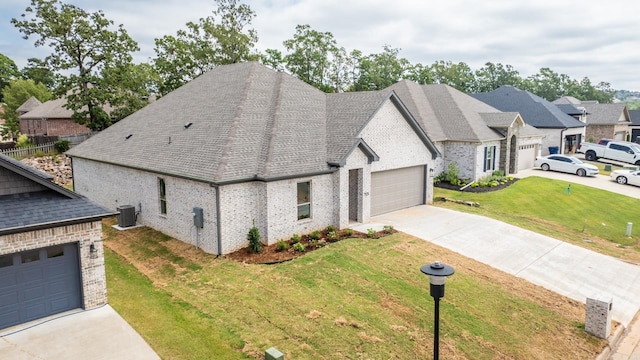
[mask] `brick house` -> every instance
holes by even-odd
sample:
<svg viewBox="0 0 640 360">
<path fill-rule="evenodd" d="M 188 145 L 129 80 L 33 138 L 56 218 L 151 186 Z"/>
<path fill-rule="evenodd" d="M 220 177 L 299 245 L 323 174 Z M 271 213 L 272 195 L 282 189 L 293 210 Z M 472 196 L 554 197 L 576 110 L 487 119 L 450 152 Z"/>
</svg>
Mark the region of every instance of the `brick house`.
<svg viewBox="0 0 640 360">
<path fill-rule="evenodd" d="M 102 239 L 101 219 L 115 213 L 51 182 L 53 178 L 0 153 L 0 329 L 76 308 L 91 309 L 106 304 L 107 300 Z"/>
<path fill-rule="evenodd" d="M 585 132 L 586 124 L 563 111 L 557 105 L 527 91 L 521 90 L 509 85 L 504 85 L 490 92 L 469 94 L 475 98 L 501 111 L 512 111 L 520 113 L 525 123 L 535 128 L 544 135 L 541 148 L 540 154 L 545 155 L 552 152 L 565 153 L 573 153 L 585 138 Z"/>
<path fill-rule="evenodd" d="M 225 254 L 247 246 L 246 236 L 252 225 L 258 227 L 264 243 L 272 244 L 280 239 L 333 225 L 343 228 L 354 222 L 367 222 L 371 216 L 432 201 L 432 180 L 430 176 L 439 152 L 424 131 L 393 90 L 353 93 L 326 94 L 290 75 L 271 70 L 255 61 L 217 67 L 115 124 L 67 152 L 72 158 L 75 191 L 113 210 L 125 205 L 134 206 L 139 222 L 214 254 Z M 201 228 L 194 219 L 200 208 L 203 216 Z"/>
<path fill-rule="evenodd" d="M 630 120 L 631 118 L 631 123 L 629 126 L 629 130 L 631 134 L 630 139 L 630 141 L 640 143 L 640 109 L 636 109 L 632 110 L 629 110 Z"/>
<path fill-rule="evenodd" d="M 447 170 L 450 163 L 454 162 L 460 171 L 460 177 L 475 180 L 491 174 L 497 170 L 501 170 L 506 174 L 514 174 L 520 170 L 533 167 L 533 163 L 540 150 L 544 134 L 532 127 L 527 126 L 518 112 L 503 112 L 447 85 L 440 84 L 422 85 L 406 80 L 402 80 L 388 88 L 396 92 L 435 144 L 442 156 L 436 160 L 435 170 L 438 174 Z"/>
<path fill-rule="evenodd" d="M 61 98 L 47 101 L 38 105 L 32 102 L 33 96 L 18 109 L 20 125 L 20 133 L 30 135 L 60 136 L 73 135 L 83 135 L 90 134 L 91 130 L 84 125 L 78 124 L 72 119 L 73 111 L 65 108 L 66 98 Z"/>
<path fill-rule="evenodd" d="M 631 117 L 625 103 L 601 104 L 596 101 L 581 101 L 573 97 L 566 96 L 554 101 L 554 104 L 568 104 L 585 109 L 587 128 L 586 129 L 585 140 L 591 140 L 597 142 L 602 139 L 612 139 L 620 141 L 626 141 L 631 135 L 631 131 L 629 127 L 631 124 Z"/>
</svg>

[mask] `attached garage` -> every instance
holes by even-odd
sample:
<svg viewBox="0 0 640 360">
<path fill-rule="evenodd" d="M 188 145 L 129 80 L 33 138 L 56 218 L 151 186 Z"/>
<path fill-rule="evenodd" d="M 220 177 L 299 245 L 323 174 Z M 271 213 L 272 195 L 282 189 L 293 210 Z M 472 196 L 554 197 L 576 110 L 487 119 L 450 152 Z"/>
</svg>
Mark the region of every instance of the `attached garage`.
<svg viewBox="0 0 640 360">
<path fill-rule="evenodd" d="M 77 308 L 82 307 L 82 298 L 77 243 L 59 245 L 0 256 L 0 329 Z"/>
<path fill-rule="evenodd" d="M 528 144 L 526 145 L 520 145 L 518 148 L 519 153 L 518 154 L 518 170 L 523 170 L 533 168 L 537 152 L 537 148 L 536 144 Z"/>
<path fill-rule="evenodd" d="M 423 204 L 425 203 L 425 166 L 414 166 L 405 168 L 376 172 L 371 173 L 371 215 L 373 216 L 405 208 Z"/>
</svg>

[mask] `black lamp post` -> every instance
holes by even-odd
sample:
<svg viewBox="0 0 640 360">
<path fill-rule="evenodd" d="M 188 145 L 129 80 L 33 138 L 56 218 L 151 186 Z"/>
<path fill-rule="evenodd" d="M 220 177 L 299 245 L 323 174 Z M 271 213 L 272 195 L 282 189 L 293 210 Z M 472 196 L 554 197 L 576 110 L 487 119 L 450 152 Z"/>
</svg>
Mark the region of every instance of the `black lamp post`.
<svg viewBox="0 0 640 360">
<path fill-rule="evenodd" d="M 454 268 L 437 261 L 431 264 L 423 265 L 420 269 L 422 273 L 429 275 L 430 281 L 430 294 L 434 299 L 435 304 L 434 319 L 434 360 L 439 360 L 439 301 L 444 295 L 446 277 L 454 274 Z"/>
</svg>

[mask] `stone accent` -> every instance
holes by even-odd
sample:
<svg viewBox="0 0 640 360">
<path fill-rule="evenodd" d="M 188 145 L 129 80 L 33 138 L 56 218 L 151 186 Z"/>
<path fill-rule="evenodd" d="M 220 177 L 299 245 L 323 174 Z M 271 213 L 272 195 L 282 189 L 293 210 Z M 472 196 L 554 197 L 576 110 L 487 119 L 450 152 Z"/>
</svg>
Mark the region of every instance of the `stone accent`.
<svg viewBox="0 0 640 360">
<path fill-rule="evenodd" d="M 107 295 L 104 262 L 104 250 L 102 244 L 102 221 L 95 221 L 86 223 L 56 227 L 52 228 L 0 236 L 0 255 L 10 254 L 30 250 L 56 245 L 71 243 L 78 243 L 82 286 L 84 310 L 98 307 L 107 303 Z M 97 258 L 91 260 L 89 248 L 92 242 L 97 250 Z"/>
<path fill-rule="evenodd" d="M 19 160 L 23 163 L 52 176 L 55 183 L 61 186 L 68 186 L 72 185 L 73 177 L 71 166 L 71 159 L 65 155 L 57 155 L 55 156 L 32 157 Z"/>
<path fill-rule="evenodd" d="M 605 339 L 608 337 L 611 331 L 611 325 L 612 317 L 611 313 L 612 307 L 612 298 L 607 296 L 593 296 L 586 299 L 586 308 L 585 331 L 595 336 Z"/>
</svg>

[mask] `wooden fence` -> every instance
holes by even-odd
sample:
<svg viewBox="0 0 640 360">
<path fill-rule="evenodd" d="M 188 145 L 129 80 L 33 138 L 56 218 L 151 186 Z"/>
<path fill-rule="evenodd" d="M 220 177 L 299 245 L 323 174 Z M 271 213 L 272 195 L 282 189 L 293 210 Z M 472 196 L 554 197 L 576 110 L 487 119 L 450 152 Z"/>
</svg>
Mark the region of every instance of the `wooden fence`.
<svg viewBox="0 0 640 360">
<path fill-rule="evenodd" d="M 31 156 L 35 155 L 39 151 L 46 153 L 53 152 L 55 148 L 53 142 L 49 143 L 35 146 L 20 148 L 16 148 L 4 150 L 0 150 L 0 153 L 11 157 L 17 159 L 22 159 Z"/>
</svg>

